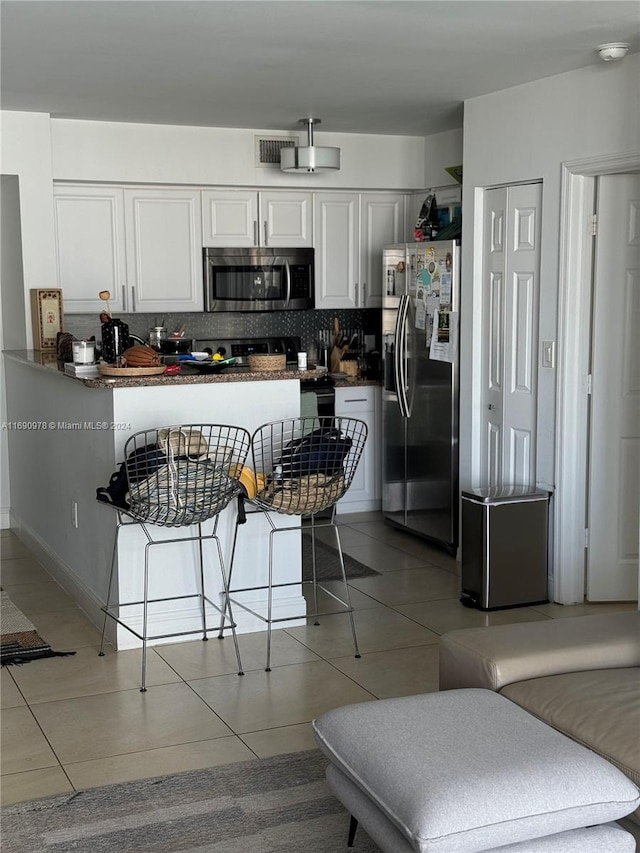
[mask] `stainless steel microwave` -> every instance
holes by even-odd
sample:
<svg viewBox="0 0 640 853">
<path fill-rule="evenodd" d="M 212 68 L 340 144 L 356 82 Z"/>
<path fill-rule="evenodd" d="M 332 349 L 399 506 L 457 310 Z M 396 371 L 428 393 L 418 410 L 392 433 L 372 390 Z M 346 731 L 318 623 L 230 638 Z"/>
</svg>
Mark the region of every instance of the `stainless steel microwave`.
<svg viewBox="0 0 640 853">
<path fill-rule="evenodd" d="M 205 311 L 210 312 L 260 312 L 309 309 L 314 307 L 314 250 L 310 248 L 281 249 L 275 248 L 204 248 Z"/>
</svg>

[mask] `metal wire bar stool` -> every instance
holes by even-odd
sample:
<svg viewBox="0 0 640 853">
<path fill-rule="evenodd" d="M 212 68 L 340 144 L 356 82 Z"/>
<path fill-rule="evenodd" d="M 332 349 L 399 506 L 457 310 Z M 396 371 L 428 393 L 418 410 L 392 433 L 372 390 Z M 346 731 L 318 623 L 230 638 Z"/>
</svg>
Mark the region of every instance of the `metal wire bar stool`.
<svg viewBox="0 0 640 853">
<path fill-rule="evenodd" d="M 343 417 L 329 418 L 292 418 L 265 424 L 257 429 L 252 436 L 252 456 L 255 475 L 255 493 L 248 495 L 249 514 L 261 511 L 269 522 L 268 576 L 265 583 L 253 587 L 233 588 L 231 580 L 238 528 L 246 519 L 243 499 L 239 501 L 229 573 L 229 594 L 231 603 L 248 611 L 267 625 L 266 672 L 271 670 L 271 632 L 273 624 L 303 617 L 312 618 L 317 626 L 319 616 L 348 612 L 356 657 L 360 657 L 351 602 L 339 532 L 335 520 L 335 505 L 350 487 L 367 439 L 367 425 L 359 419 Z M 312 565 L 311 580 L 277 583 L 274 577 L 274 537 L 278 533 L 300 529 L 300 525 L 281 527 L 275 524 L 272 514 L 296 516 L 308 519 L 311 542 Z M 337 595 L 317 580 L 316 531 L 329 526 L 334 532 L 345 598 Z M 273 591 L 284 587 L 310 584 L 313 595 L 312 612 L 295 616 L 275 617 L 273 613 Z M 259 590 L 267 590 L 266 615 L 249 607 L 238 595 Z M 318 590 L 322 591 L 338 604 L 338 609 L 319 611 Z M 330 509 L 330 516 L 318 518 L 318 514 Z"/>
<path fill-rule="evenodd" d="M 116 510 L 117 517 L 106 603 L 102 609 L 104 617 L 100 655 L 104 655 L 105 636 L 109 617 L 142 641 L 141 693 L 146 691 L 147 642 L 202 632 L 203 641 L 212 629 L 207 622 L 207 605 L 214 610 L 219 637 L 218 617 L 232 633 L 239 675 L 243 674 L 239 648 L 228 590 L 227 574 L 220 540 L 217 533 L 220 514 L 240 492 L 239 477 L 249 453 L 251 437 L 248 431 L 236 426 L 213 424 L 193 424 L 157 428 L 134 433 L 126 442 L 120 476 L 126 475 L 127 498 L 112 504 L 107 489 L 98 489 L 98 500 L 106 502 Z M 150 551 L 153 546 L 197 541 L 197 592 L 150 599 Z M 138 525 L 146 537 L 141 600 L 121 602 L 112 601 L 120 531 L 132 525 Z M 201 628 L 164 633 L 149 634 L 149 607 L 163 602 L 179 601 L 198 598 Z M 222 601 L 219 605 L 206 595 L 203 541 L 215 541 L 222 580 Z M 173 538 L 153 538 L 153 527 L 188 528 L 196 525 L 197 533 Z M 212 532 L 203 532 L 202 524 L 213 519 Z"/>
</svg>

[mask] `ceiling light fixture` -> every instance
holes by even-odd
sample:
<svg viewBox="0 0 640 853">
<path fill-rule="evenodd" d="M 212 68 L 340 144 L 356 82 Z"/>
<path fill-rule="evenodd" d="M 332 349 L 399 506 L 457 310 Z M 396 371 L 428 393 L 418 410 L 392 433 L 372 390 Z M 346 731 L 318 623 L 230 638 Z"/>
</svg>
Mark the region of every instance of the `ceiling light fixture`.
<svg viewBox="0 0 640 853">
<path fill-rule="evenodd" d="M 310 173 L 335 170 L 340 170 L 340 149 L 335 147 L 328 147 L 314 146 L 313 139 L 314 126 L 320 125 L 321 120 L 313 117 L 299 119 L 299 124 L 307 126 L 307 146 L 300 146 L 281 149 L 281 170 L 287 172 L 299 172 Z"/>
<path fill-rule="evenodd" d="M 596 49 L 600 57 L 603 61 L 615 61 L 623 59 L 629 51 L 630 46 L 629 43 L 608 43 L 599 45 Z"/>
</svg>

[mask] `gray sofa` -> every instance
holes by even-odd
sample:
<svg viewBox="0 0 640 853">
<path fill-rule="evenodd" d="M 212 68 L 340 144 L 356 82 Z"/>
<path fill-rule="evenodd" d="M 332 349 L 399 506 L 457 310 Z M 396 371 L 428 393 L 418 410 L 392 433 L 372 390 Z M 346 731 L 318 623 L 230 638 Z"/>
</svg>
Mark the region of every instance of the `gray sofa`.
<svg viewBox="0 0 640 853">
<path fill-rule="evenodd" d="M 640 786 L 640 611 L 630 611 L 451 631 L 442 636 L 440 650 L 440 690 L 479 687 L 496 691 L 551 726 L 610 761 L 636 784 Z M 623 823 L 636 837 L 640 837 L 640 808 Z"/>
</svg>

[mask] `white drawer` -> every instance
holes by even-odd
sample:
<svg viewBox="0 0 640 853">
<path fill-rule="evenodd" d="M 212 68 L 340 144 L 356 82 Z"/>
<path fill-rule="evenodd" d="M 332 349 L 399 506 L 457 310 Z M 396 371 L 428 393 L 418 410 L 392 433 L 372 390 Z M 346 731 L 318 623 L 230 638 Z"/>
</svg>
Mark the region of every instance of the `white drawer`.
<svg viewBox="0 0 640 853">
<path fill-rule="evenodd" d="M 362 387 L 344 388 L 335 388 L 335 402 L 336 414 L 346 416 L 363 412 L 370 412 L 375 410 L 375 394 L 376 388 L 373 386 L 360 386 Z"/>
</svg>

